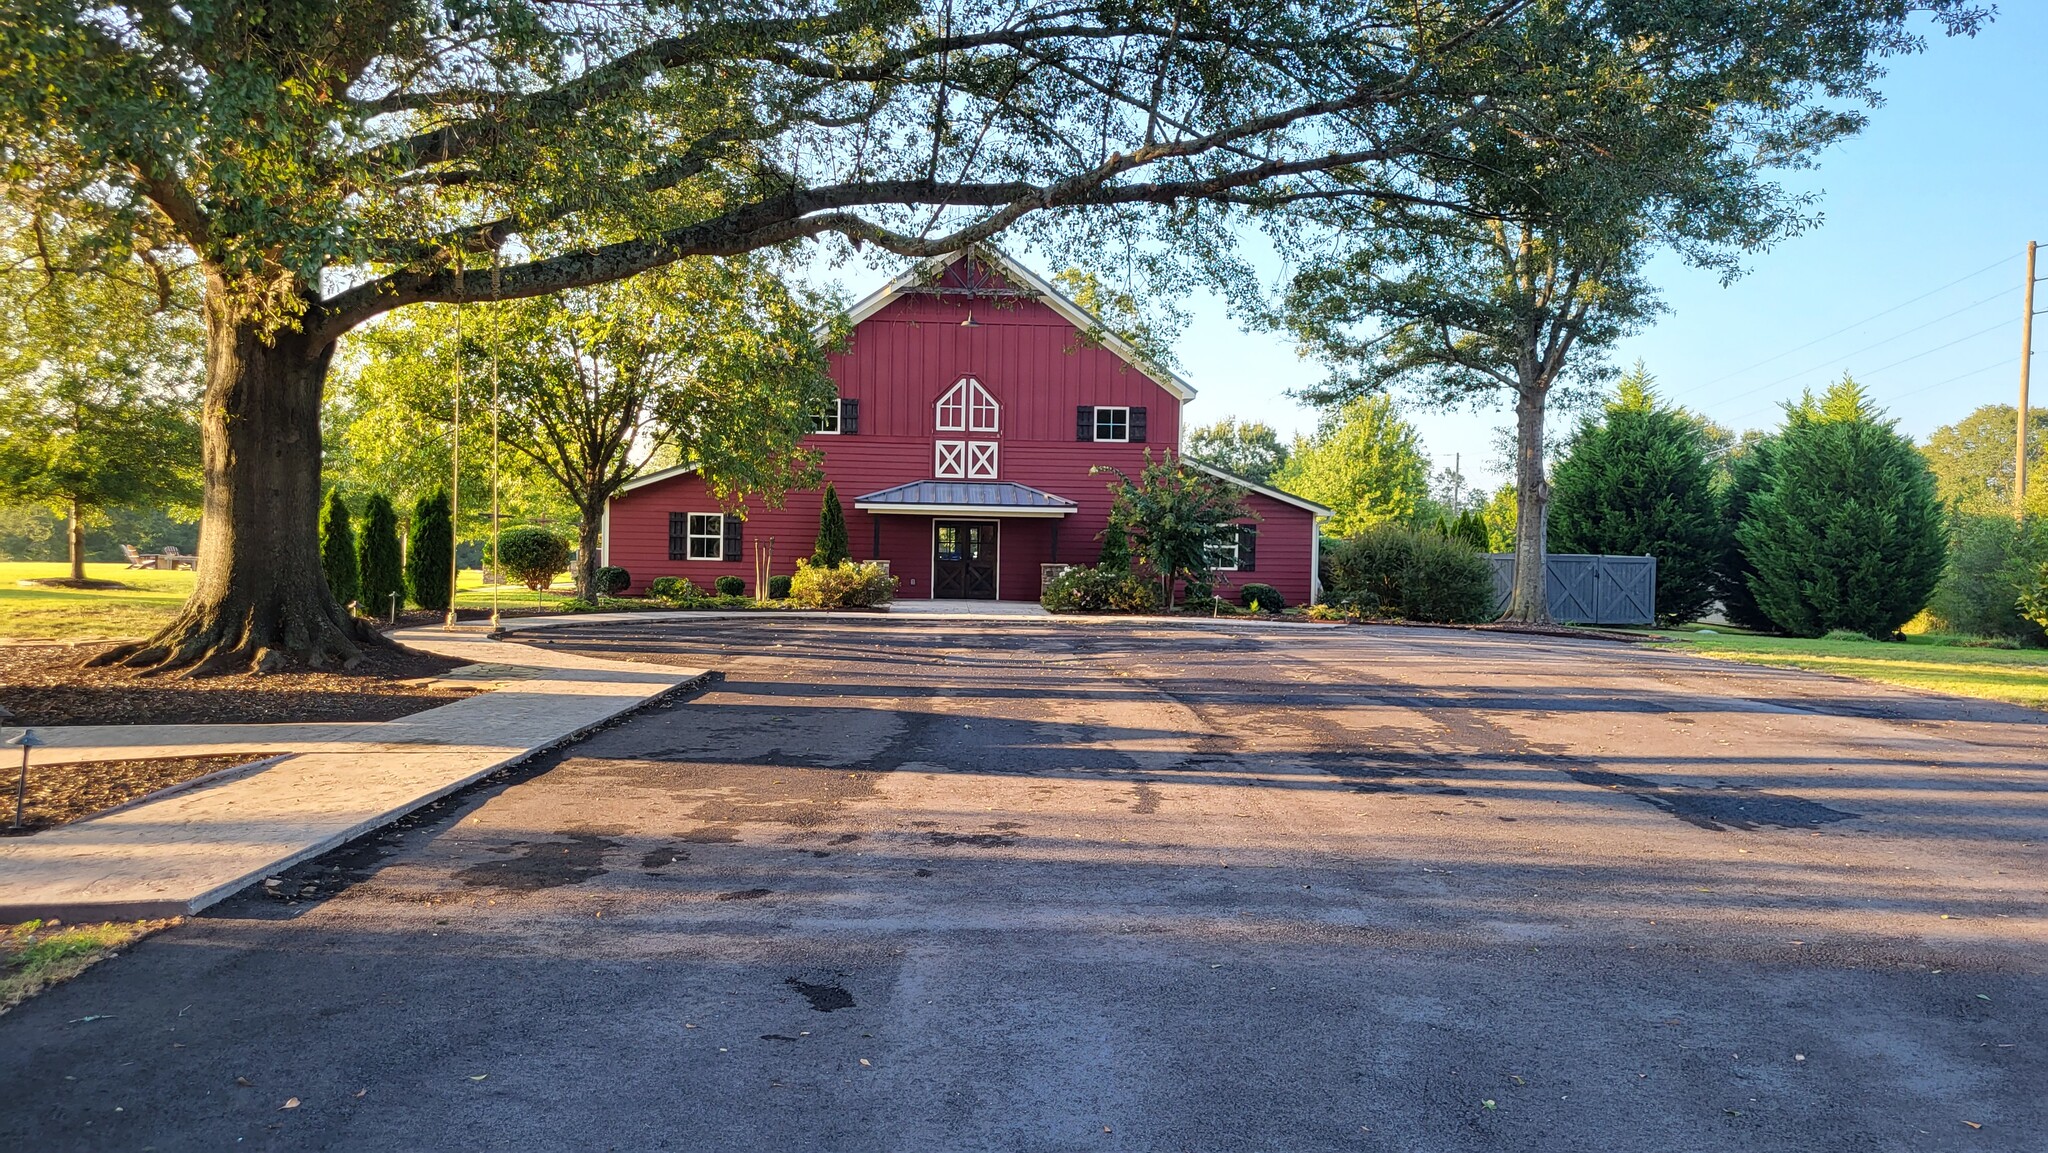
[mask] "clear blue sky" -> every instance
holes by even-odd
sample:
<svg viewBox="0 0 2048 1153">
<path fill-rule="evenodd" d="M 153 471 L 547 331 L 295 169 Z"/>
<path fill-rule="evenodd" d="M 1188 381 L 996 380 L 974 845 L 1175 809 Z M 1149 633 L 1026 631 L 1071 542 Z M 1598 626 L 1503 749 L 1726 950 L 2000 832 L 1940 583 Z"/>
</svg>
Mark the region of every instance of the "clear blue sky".
<svg viewBox="0 0 2048 1153">
<path fill-rule="evenodd" d="M 2016 395 L 2023 246 L 2029 238 L 2048 242 L 2048 108 L 2037 81 L 2048 55 L 2048 3 L 2007 0 L 1997 21 L 1975 40 L 1934 38 L 1926 54 L 1895 61 L 1865 133 L 1827 155 L 1815 172 L 1796 174 L 1799 186 L 1822 191 L 1822 225 L 1751 260 L 1748 274 L 1729 286 L 1668 259 L 1653 269 L 1670 312 L 1618 349 L 1621 364 L 1642 358 L 1667 396 L 1736 429 L 1773 426 L 1780 402 L 1852 371 L 1916 438 L 1987 403 L 2012 403 Z M 1286 434 L 1312 429 L 1316 414 L 1282 394 L 1321 375 L 1280 338 L 1240 332 L 1213 298 L 1194 302 L 1195 320 L 1177 343 L 1181 363 L 1202 394 L 1187 410 L 1191 424 L 1231 415 L 1264 419 Z M 1496 484 L 1494 432 L 1509 420 L 1504 409 L 1479 413 L 1410 411 L 1432 457 L 1445 467 L 1460 453 L 1466 475 L 1482 485 Z M 2048 378 L 2036 371 L 2035 404 L 2048 404 Z M 2048 284 L 2036 304 L 2048 309 Z M 2048 345 L 2048 323 L 2036 341 Z"/>
</svg>

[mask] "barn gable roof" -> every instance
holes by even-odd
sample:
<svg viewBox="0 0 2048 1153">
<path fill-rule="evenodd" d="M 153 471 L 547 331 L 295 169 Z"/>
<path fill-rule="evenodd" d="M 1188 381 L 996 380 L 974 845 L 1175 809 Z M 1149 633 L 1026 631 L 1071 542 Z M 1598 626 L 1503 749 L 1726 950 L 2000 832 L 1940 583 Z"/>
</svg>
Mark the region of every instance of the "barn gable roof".
<svg viewBox="0 0 2048 1153">
<path fill-rule="evenodd" d="M 854 305 L 847 316 L 851 325 L 858 325 L 888 305 L 936 279 L 940 273 L 958 261 L 971 255 L 997 267 L 1005 277 L 1027 288 L 1028 292 L 1078 329 L 1099 339 L 1102 346 L 1185 402 L 1194 398 L 1197 390 L 1182 377 L 1150 360 L 1136 347 L 1107 329 L 1101 320 L 1079 306 L 1031 270 L 993 245 L 982 244 L 915 264 Z"/>
</svg>

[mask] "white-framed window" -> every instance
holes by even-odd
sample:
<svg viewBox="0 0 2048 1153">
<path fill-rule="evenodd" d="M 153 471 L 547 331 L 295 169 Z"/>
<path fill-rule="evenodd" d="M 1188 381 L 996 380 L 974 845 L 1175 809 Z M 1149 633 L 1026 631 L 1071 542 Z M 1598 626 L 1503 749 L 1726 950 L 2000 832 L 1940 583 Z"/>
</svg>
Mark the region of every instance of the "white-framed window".
<svg viewBox="0 0 2048 1153">
<path fill-rule="evenodd" d="M 971 479 L 995 479 L 998 474 L 998 442 L 988 441 L 969 441 L 967 445 L 967 477 Z"/>
<path fill-rule="evenodd" d="M 812 414 L 813 432 L 819 434 L 836 435 L 841 432 L 843 399 L 835 397 L 822 408 Z"/>
<path fill-rule="evenodd" d="M 935 453 L 934 476 L 938 478 L 964 478 L 967 473 L 966 463 L 967 443 L 963 441 L 940 440 L 935 443 Z"/>
<path fill-rule="evenodd" d="M 1239 534 L 1233 530 L 1223 540 L 1211 542 L 1207 548 L 1207 556 L 1212 569 L 1223 572 L 1233 572 L 1238 570 L 1239 562 Z"/>
<path fill-rule="evenodd" d="M 1130 428 L 1130 407 L 1116 407 L 1096 406 L 1094 410 L 1094 440 L 1100 442 L 1125 442 L 1129 440 Z"/>
<path fill-rule="evenodd" d="M 724 514 L 691 513 L 688 517 L 687 560 L 723 560 L 724 532 Z"/>
<path fill-rule="evenodd" d="M 999 432 L 1000 407 L 990 393 L 974 377 L 964 377 L 939 398 L 934 412 L 937 431 Z"/>
</svg>

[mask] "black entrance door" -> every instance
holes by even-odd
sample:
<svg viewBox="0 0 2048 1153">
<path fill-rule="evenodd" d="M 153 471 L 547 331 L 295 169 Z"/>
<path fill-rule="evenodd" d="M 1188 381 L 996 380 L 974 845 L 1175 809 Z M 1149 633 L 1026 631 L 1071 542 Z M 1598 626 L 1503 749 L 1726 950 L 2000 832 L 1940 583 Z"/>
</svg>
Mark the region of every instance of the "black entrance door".
<svg viewBox="0 0 2048 1153">
<path fill-rule="evenodd" d="M 935 564 L 933 593 L 934 599 L 997 599 L 996 574 L 997 525 L 993 522 L 937 521 L 935 527 Z"/>
</svg>

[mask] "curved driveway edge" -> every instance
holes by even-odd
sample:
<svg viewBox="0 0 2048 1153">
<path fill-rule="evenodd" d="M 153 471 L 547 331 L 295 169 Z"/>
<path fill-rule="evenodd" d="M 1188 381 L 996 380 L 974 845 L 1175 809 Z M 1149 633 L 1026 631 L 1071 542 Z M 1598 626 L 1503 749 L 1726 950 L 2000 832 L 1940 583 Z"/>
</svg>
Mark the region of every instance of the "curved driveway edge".
<svg viewBox="0 0 2048 1153">
<path fill-rule="evenodd" d="M 173 916 L 194 913 L 268 876 L 361 836 L 492 773 L 570 740 L 669 693 L 703 684 L 713 674 L 696 668 L 655 668 L 489 638 L 479 631 L 420 628 L 390 634 L 407 646 L 505 671 L 498 690 L 389 722 L 339 728 L 333 725 L 261 726 L 260 747 L 294 752 L 269 768 L 234 774 L 28 837 L 0 841 L 0 923 L 52 917 L 72 921 Z M 136 726 L 177 729 L 182 740 L 235 746 L 238 726 Z M 124 741 L 130 755 L 149 755 L 155 746 Z"/>
</svg>

